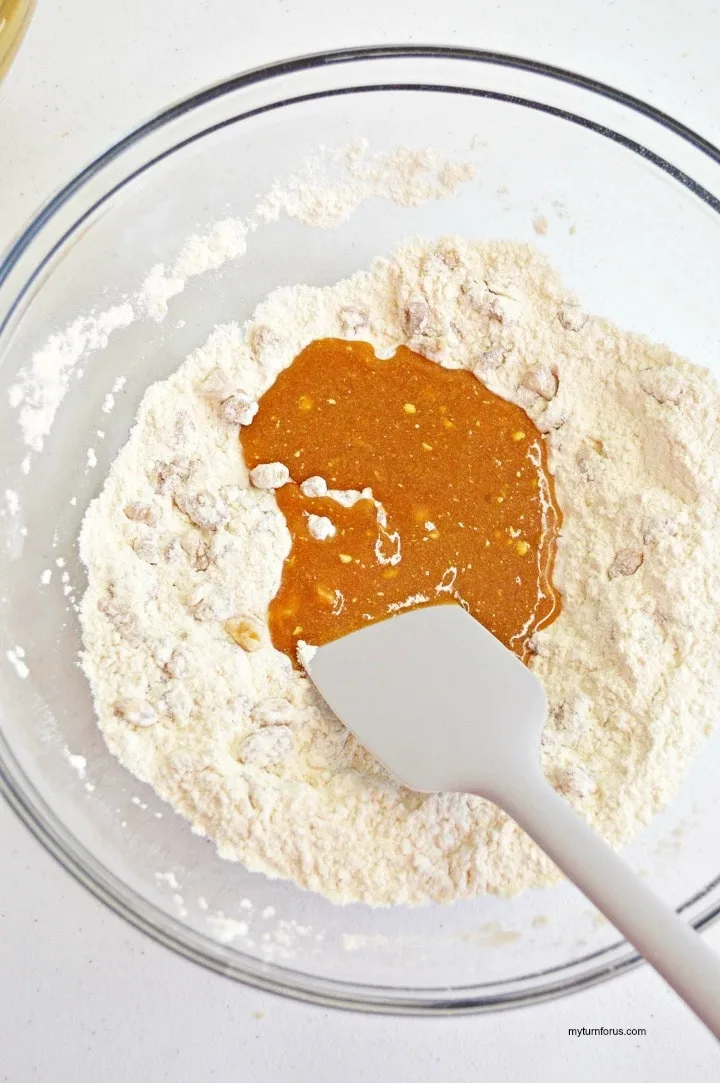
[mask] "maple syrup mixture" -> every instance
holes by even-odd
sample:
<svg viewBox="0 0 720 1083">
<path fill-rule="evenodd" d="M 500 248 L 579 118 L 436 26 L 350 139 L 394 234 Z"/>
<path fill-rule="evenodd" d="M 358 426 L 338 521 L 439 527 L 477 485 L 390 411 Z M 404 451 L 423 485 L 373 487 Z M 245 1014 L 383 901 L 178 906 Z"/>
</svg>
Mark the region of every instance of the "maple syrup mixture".
<svg viewBox="0 0 720 1083">
<path fill-rule="evenodd" d="M 313 342 L 283 371 L 262 398 L 256 419 L 240 432 L 247 468 L 277 461 L 286 465 L 292 479 L 275 493 L 292 537 L 292 549 L 284 565 L 281 585 L 268 610 L 273 645 L 295 660 L 298 640 L 321 645 L 400 610 L 456 600 L 522 658 L 532 633 L 558 616 L 560 605 L 550 580 L 560 519 L 541 434 L 521 408 L 491 393 L 469 372 L 447 370 L 404 347 L 384 361 L 364 342 L 326 339 Z M 354 490 L 342 505 L 334 495 L 308 496 L 302 491 L 324 489 L 323 478 L 330 490 Z"/>
</svg>

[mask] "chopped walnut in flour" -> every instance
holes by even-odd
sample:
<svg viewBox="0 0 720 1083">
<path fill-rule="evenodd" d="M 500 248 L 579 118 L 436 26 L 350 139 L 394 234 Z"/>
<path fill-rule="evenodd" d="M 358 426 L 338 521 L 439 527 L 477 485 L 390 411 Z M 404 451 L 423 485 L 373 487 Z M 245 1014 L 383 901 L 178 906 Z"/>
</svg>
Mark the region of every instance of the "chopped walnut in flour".
<svg viewBox="0 0 720 1083">
<path fill-rule="evenodd" d="M 258 411 L 258 403 L 247 395 L 236 393 L 225 400 L 220 407 L 220 415 L 230 424 L 245 426 L 250 424 Z"/>
<path fill-rule="evenodd" d="M 557 376 L 548 365 L 534 365 L 527 370 L 522 379 L 522 385 L 549 401 L 554 398 L 558 389 L 558 381 Z"/>
<path fill-rule="evenodd" d="M 618 577 L 631 576 L 639 569 L 643 562 L 644 558 L 642 551 L 628 548 L 618 550 L 608 572 L 609 578 L 612 579 Z"/>
<path fill-rule="evenodd" d="M 157 539 L 153 537 L 146 536 L 135 539 L 132 543 L 133 548 L 138 558 L 151 565 L 157 565 L 160 560 L 160 551 Z"/>
<path fill-rule="evenodd" d="M 644 543 L 650 543 L 666 537 L 676 537 L 679 530 L 678 522 L 669 516 L 660 513 L 646 516 L 643 521 L 641 532 Z"/>
<path fill-rule="evenodd" d="M 124 698 L 117 701 L 115 705 L 115 714 L 125 722 L 133 726 L 144 728 L 154 725 L 158 720 L 158 713 L 150 704 L 143 700 L 134 698 Z"/>
<path fill-rule="evenodd" d="M 189 660 L 186 652 L 180 648 L 176 648 L 172 652 L 170 656 L 164 664 L 163 668 L 170 677 L 180 680 L 187 676 L 189 672 Z"/>
<path fill-rule="evenodd" d="M 675 367 L 666 365 L 661 367 L 644 369 L 639 375 L 640 384 L 643 390 L 660 404 L 677 406 L 687 388 L 687 381 Z"/>
<path fill-rule="evenodd" d="M 224 625 L 225 630 L 242 649 L 251 653 L 263 646 L 264 632 L 261 624 L 254 617 L 243 615 L 227 620 Z"/>
<path fill-rule="evenodd" d="M 283 343 L 283 339 L 281 335 L 271 327 L 262 324 L 254 327 L 250 333 L 250 345 L 254 356 L 260 361 L 265 361 L 279 350 Z"/>
<path fill-rule="evenodd" d="M 552 772 L 552 781 L 554 785 L 560 792 L 572 797 L 573 796 L 585 797 L 592 793 L 597 787 L 597 783 L 590 773 L 581 766 L 576 764 L 563 767 L 556 767 Z"/>
<path fill-rule="evenodd" d="M 426 300 L 420 298 L 409 301 L 405 311 L 405 323 L 408 335 L 413 337 L 424 333 L 427 328 L 430 317 L 430 309 Z"/>
<path fill-rule="evenodd" d="M 154 505 L 147 503 L 138 501 L 125 506 L 124 511 L 125 516 L 132 521 L 144 524 L 153 527 L 157 527 L 159 520 L 159 514 L 158 510 Z"/>
<path fill-rule="evenodd" d="M 255 706 L 251 708 L 250 715 L 251 721 L 261 727 L 283 724 L 290 724 L 297 718 L 298 708 L 288 700 L 280 697 L 273 697 L 261 701 Z"/>
<path fill-rule="evenodd" d="M 182 549 L 186 555 L 191 566 L 195 571 L 202 572 L 206 571 L 210 565 L 210 548 L 206 540 L 197 531 L 192 531 L 184 536 L 180 542 Z"/>
<path fill-rule="evenodd" d="M 570 331 L 580 332 L 587 322 L 588 317 L 579 304 L 570 301 L 563 304 L 558 311 L 558 317 L 563 327 Z"/>
<path fill-rule="evenodd" d="M 106 616 L 118 633 L 127 638 L 137 638 L 138 628 L 138 621 L 130 606 L 115 598 L 112 593 L 102 597 L 97 602 L 97 609 Z"/>
<path fill-rule="evenodd" d="M 294 748 L 294 741 L 291 730 L 287 726 L 281 725 L 273 725 L 252 734 L 243 741 L 238 751 L 238 757 L 241 762 L 258 766 L 273 766 L 279 764 L 291 754 Z"/>
<path fill-rule="evenodd" d="M 184 456 L 169 461 L 161 460 L 157 461 L 151 476 L 155 490 L 159 494 L 163 495 L 172 491 L 178 484 L 189 480 L 197 465 L 197 460 Z"/>
<path fill-rule="evenodd" d="M 478 355 L 477 362 L 473 368 L 473 372 L 482 382 L 487 376 L 489 371 L 497 368 L 506 360 L 506 355 L 504 351 L 498 348 L 484 350 Z"/>
<path fill-rule="evenodd" d="M 181 490 L 175 492 L 174 499 L 176 506 L 194 523 L 203 530 L 216 530 L 229 520 L 230 514 L 229 510 L 220 497 L 205 489 L 195 491 Z"/>
<path fill-rule="evenodd" d="M 215 367 L 207 374 L 201 383 L 197 386 L 198 393 L 203 397 L 212 401 L 219 402 L 226 400 L 236 391 L 233 382 L 227 374 L 220 367 Z"/>
</svg>

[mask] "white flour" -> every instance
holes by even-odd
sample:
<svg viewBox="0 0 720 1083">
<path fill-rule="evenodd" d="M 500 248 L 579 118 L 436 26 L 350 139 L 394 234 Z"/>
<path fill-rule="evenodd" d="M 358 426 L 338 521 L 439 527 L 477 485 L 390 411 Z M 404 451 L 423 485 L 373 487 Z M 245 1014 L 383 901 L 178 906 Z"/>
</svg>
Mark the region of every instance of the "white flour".
<svg viewBox="0 0 720 1083">
<path fill-rule="evenodd" d="M 83 525 L 80 547 L 90 584 L 82 603 L 85 662 L 102 730 L 113 754 L 215 842 L 221 855 L 343 901 L 375 904 L 444 902 L 485 892 L 510 893 L 553 881 L 555 867 L 501 811 L 479 798 L 446 794 L 425 796 L 402 789 L 362 750 L 267 638 L 267 607 L 277 589 L 290 538 L 272 490 L 251 487 L 241 456 L 235 409 L 257 399 L 309 341 L 328 336 L 363 338 L 385 355 L 403 342 L 447 367 L 471 368 L 491 389 L 521 404 L 547 436 L 564 521 L 555 577 L 564 599 L 558 622 L 535 637 L 533 667 L 546 686 L 552 710 L 544 738 L 545 769 L 553 783 L 614 846 L 626 841 L 673 795 L 714 718 L 720 682 L 716 645 L 720 607 L 720 394 L 708 375 L 666 350 L 584 314 L 534 248 L 508 243 L 476 245 L 447 237 L 439 242 L 410 241 L 393 256 L 330 288 L 288 287 L 271 294 L 245 326 L 220 326 L 169 380 L 148 389 L 134 429 Z"/>
<path fill-rule="evenodd" d="M 402 206 L 413 206 L 452 195 L 460 184 L 470 181 L 476 172 L 471 164 L 446 160 L 436 149 L 399 147 L 387 152 L 370 152 L 367 140 L 358 137 L 344 147 L 323 149 L 308 157 L 293 174 L 275 181 L 268 193 L 261 198 L 248 219 L 229 217 L 214 223 L 206 232 L 189 236 L 170 265 L 159 263 L 151 268 L 135 295 L 103 311 L 84 314 L 50 336 L 9 389 L 9 403 L 16 411 L 24 443 L 34 452 L 40 452 L 72 379 L 83 375 L 78 362 L 106 346 L 111 334 L 146 316 L 161 323 L 168 312 L 168 302 L 186 289 L 187 282 L 245 254 L 248 232 L 283 215 L 299 219 L 311 227 L 326 228 L 345 220 L 367 198 L 382 196 Z M 103 412 L 111 413 L 121 382 L 105 398 Z M 30 455 L 22 463 L 27 474 L 32 464 Z"/>
<path fill-rule="evenodd" d="M 57 411 L 67 390 L 71 376 L 79 361 L 90 353 L 104 348 L 115 330 L 128 326 L 134 319 L 133 307 L 128 303 L 123 303 L 98 314 L 79 317 L 65 329 L 50 336 L 46 344 L 34 354 L 28 369 L 21 374 L 22 381 L 9 387 L 9 405 L 19 409 L 19 423 L 25 444 L 34 451 L 40 451 L 51 428 Z"/>
</svg>

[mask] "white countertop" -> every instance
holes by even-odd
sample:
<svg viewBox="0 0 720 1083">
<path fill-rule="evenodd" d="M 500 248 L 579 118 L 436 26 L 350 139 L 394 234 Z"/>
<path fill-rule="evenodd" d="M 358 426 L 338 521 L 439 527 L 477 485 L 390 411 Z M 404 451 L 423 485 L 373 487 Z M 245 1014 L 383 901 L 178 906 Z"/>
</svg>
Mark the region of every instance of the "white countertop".
<svg viewBox="0 0 720 1083">
<path fill-rule="evenodd" d="M 451 1080 L 455 1081 L 594 1080 L 710 1083 L 720 1077 L 720 1055 L 714 1041 L 648 967 L 570 998 L 517 1012 L 457 1019 L 398 1019 L 354 1015 L 297 1004 L 248 989 L 199 969 L 151 942 L 101 906 L 54 863 L 0 800 L 0 1080 L 4 1083 L 55 1083 L 236 1080 Z M 568 67 L 644 97 L 720 145 L 719 7 L 711 0 L 543 0 L 442 0 L 363 0 L 355 5 L 319 0 L 129 0 L 119 4 L 87 0 L 41 3 L 27 40 L 0 92 L 0 247 L 4 246 L 44 198 L 117 137 L 175 99 L 243 69 L 288 56 L 342 46 L 384 42 L 447 43 L 515 53 Z M 569 1038 L 568 1026 L 645 1027 L 645 1037 Z M 707 936 L 720 949 L 719 924 Z"/>
</svg>

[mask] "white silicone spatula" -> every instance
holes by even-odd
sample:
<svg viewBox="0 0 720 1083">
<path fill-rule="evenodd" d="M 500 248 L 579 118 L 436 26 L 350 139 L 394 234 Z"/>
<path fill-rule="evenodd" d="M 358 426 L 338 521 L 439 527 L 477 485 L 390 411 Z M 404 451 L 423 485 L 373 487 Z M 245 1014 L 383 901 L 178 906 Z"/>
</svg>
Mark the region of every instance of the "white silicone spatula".
<svg viewBox="0 0 720 1083">
<path fill-rule="evenodd" d="M 536 842 L 639 952 L 652 964 L 720 1039 L 720 961 L 698 936 L 635 875 L 625 861 L 613 852 L 549 785 L 540 769 L 539 746 L 547 709 L 545 690 L 529 668 L 458 605 L 439 605 L 415 610 L 367 627 L 319 648 L 307 664 L 308 673 L 329 705 L 355 735 L 405 786 L 422 791 L 453 791 L 481 795 L 503 808 Z"/>
</svg>

